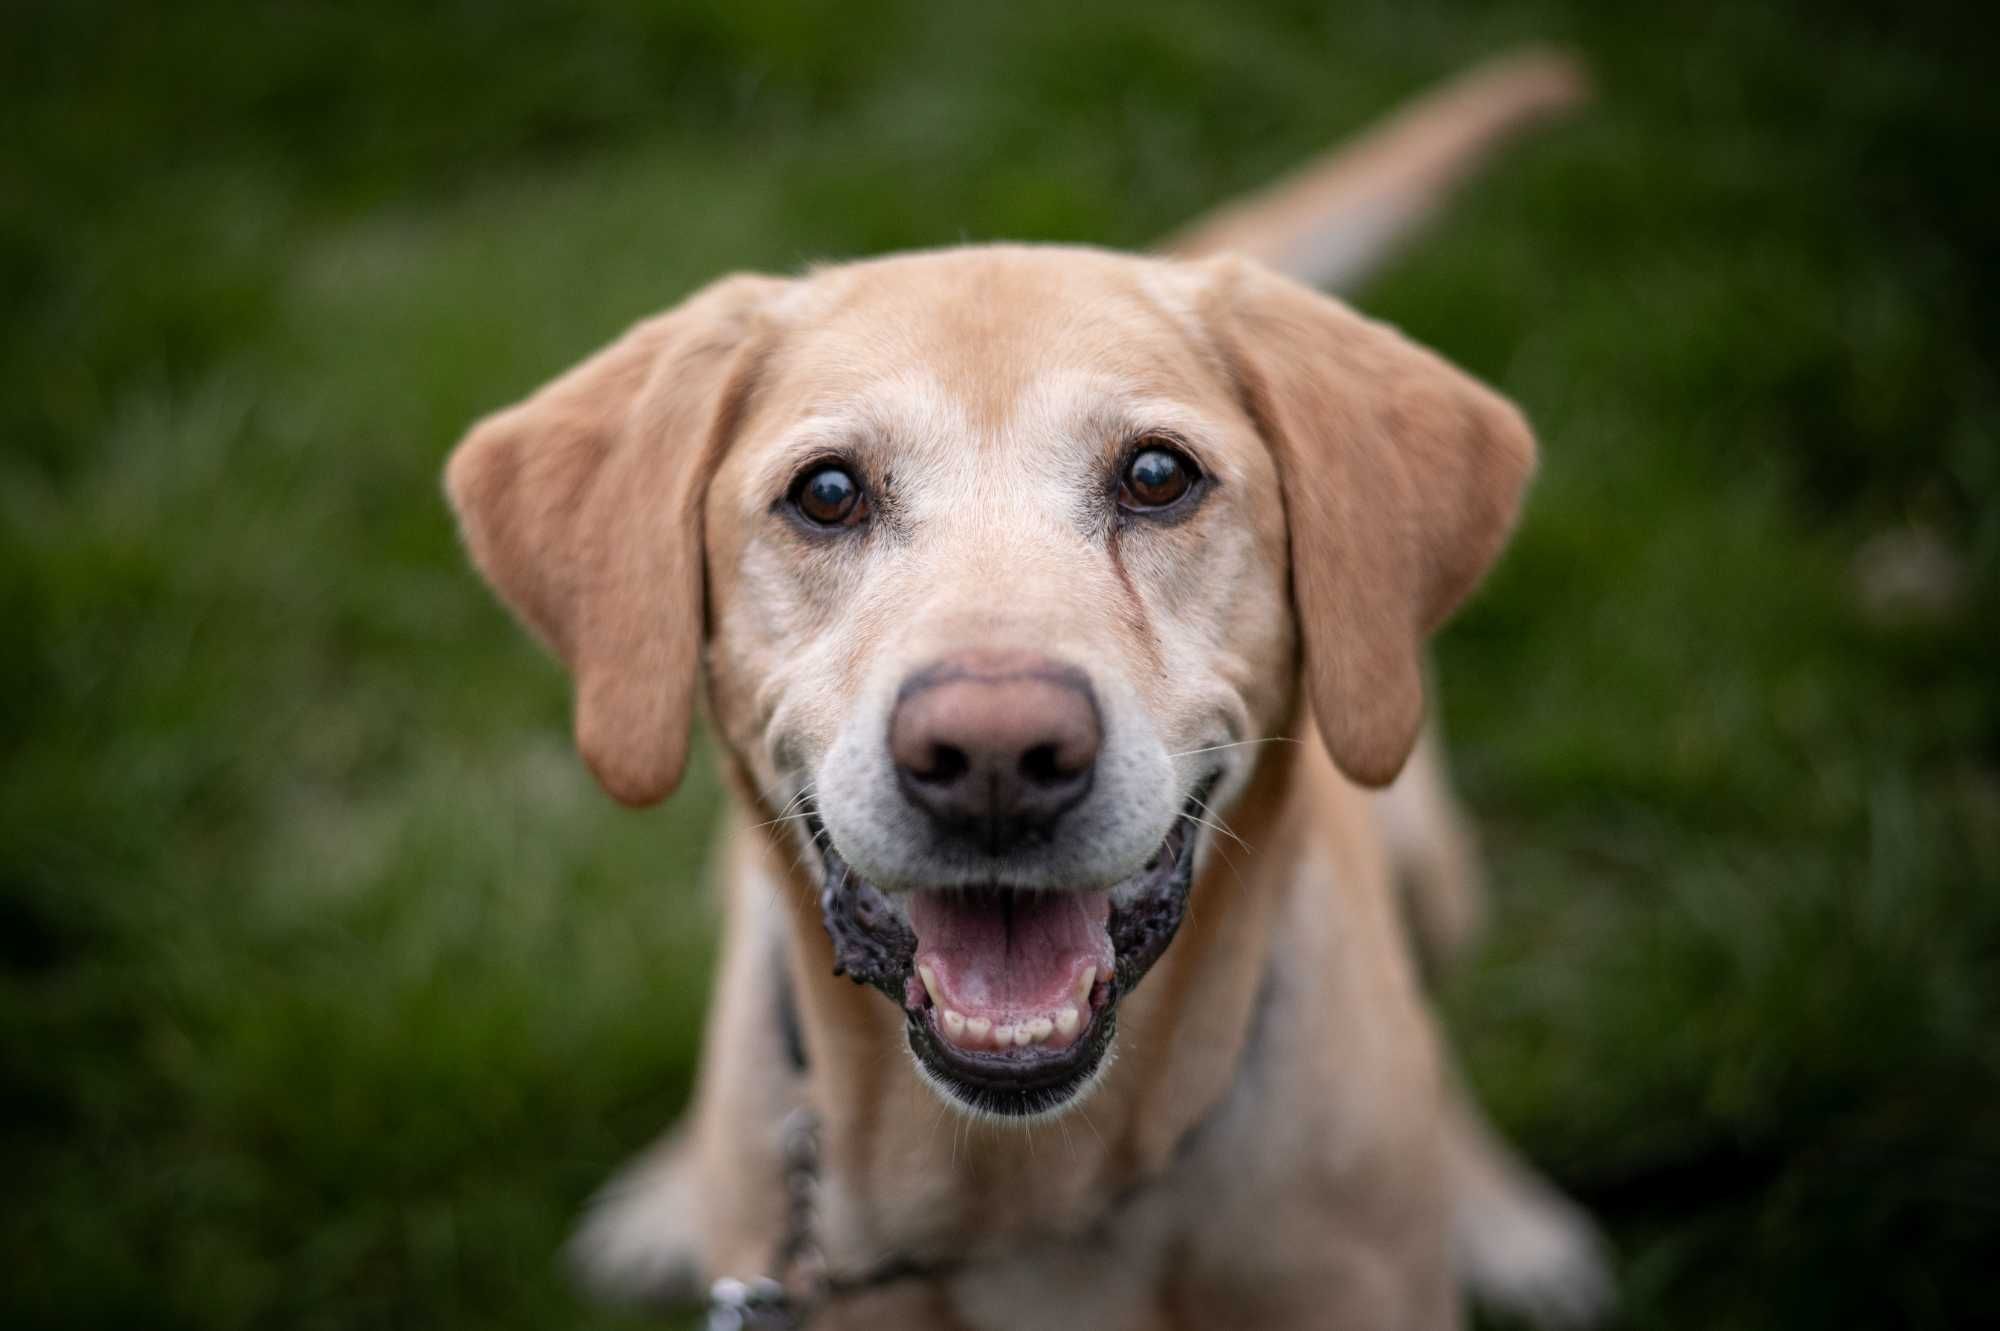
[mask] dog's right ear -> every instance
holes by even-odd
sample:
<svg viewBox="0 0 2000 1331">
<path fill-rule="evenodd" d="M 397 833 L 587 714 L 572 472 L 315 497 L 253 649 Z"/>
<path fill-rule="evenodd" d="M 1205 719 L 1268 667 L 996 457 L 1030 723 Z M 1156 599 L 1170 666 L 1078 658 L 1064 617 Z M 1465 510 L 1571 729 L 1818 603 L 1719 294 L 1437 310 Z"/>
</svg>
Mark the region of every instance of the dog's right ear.
<svg viewBox="0 0 2000 1331">
<path fill-rule="evenodd" d="M 685 763 L 703 631 L 702 500 L 708 478 L 725 447 L 750 379 L 758 311 L 788 283 L 773 278 L 738 276 L 718 281 L 663 316 L 647 320 L 525 401 L 481 420 L 458 446 L 446 466 L 446 488 L 474 563 L 508 606 L 568 667 L 574 680 L 574 730 L 579 751 L 605 790 L 624 803 L 641 806 L 661 800 L 677 786 Z"/>
</svg>

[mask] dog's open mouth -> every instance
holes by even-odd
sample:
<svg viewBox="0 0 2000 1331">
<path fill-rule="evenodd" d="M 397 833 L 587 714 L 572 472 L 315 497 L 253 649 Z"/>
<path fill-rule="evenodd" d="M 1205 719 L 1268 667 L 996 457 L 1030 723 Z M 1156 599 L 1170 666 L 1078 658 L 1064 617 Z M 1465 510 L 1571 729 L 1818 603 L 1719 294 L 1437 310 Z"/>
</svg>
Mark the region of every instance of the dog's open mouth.
<svg viewBox="0 0 2000 1331">
<path fill-rule="evenodd" d="M 907 912 L 917 939 L 917 990 L 906 992 L 905 1005 L 915 1011 L 928 1010 L 932 1028 L 955 1050 L 980 1053 L 1042 1046 L 1053 1052 L 1072 1045 L 1096 1008 L 1093 1000 L 1108 996 L 1115 958 L 1109 931 L 1110 893 L 1023 893 L 1003 890 L 919 891 L 908 900 Z"/>
<path fill-rule="evenodd" d="M 904 1009 L 912 1051 L 944 1091 L 970 1107 L 1004 1115 L 1031 1115 L 1059 1108 L 1085 1087 L 1101 1066 L 1114 1034 L 1116 1005 L 1135 987 L 1171 942 L 1185 912 L 1200 825 L 1193 814 L 1214 782 L 1202 782 L 1144 870 L 1109 889 L 1070 892 L 996 887 L 933 889 L 891 895 L 858 877 L 832 847 L 814 812 L 807 819 L 826 866 L 821 899 L 823 918 L 836 952 L 836 972 L 879 989 Z"/>
</svg>

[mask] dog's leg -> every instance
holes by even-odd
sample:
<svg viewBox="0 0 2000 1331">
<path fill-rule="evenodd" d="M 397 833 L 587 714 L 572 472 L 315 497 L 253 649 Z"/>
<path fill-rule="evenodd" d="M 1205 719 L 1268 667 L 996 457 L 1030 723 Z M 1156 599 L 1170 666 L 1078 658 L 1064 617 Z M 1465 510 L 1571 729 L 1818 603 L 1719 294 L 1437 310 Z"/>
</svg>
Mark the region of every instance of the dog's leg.
<svg viewBox="0 0 2000 1331">
<path fill-rule="evenodd" d="M 1480 1304 L 1546 1328 L 1571 1328 L 1593 1325 L 1609 1311 L 1615 1294 L 1604 1245 L 1590 1218 L 1532 1170 L 1494 1131 L 1456 1078 L 1447 1094 L 1445 1126 L 1446 1174 L 1453 1197 L 1453 1257 L 1460 1280 Z"/>
<path fill-rule="evenodd" d="M 701 1212 L 699 1204 L 699 1163 L 689 1133 L 679 1125 L 630 1162 L 596 1196 L 567 1249 L 571 1267 L 593 1295 L 611 1302 L 673 1305 L 697 1302 L 703 1291 Z"/>
</svg>

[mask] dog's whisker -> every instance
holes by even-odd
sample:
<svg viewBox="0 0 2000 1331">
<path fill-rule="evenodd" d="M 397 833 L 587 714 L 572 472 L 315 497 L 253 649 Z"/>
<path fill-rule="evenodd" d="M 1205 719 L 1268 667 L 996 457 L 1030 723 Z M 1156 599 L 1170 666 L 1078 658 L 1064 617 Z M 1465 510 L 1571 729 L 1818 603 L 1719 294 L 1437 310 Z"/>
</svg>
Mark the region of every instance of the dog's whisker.
<svg viewBox="0 0 2000 1331">
<path fill-rule="evenodd" d="M 948 1112 L 948 1107 L 941 1099 L 937 1099 L 929 1130 L 926 1137 L 925 1154 L 929 1155 L 934 1147 L 935 1137 L 939 1123 L 943 1120 Z"/>
<path fill-rule="evenodd" d="M 788 813 L 801 802 L 809 798 L 816 789 L 816 782 L 808 778 L 785 804 L 780 813 Z M 758 791 L 758 804 L 768 808 L 776 793 L 785 786 L 786 778 L 781 777 L 772 787 Z"/>
<path fill-rule="evenodd" d="M 813 783 L 809 782 L 770 820 L 752 825 L 749 830 L 758 830 L 781 823 L 793 821 L 801 821 L 810 818 L 810 812 L 792 812 L 811 798 L 814 788 Z"/>
<path fill-rule="evenodd" d="M 1211 830 L 1234 841 L 1247 852 L 1252 852 L 1252 848 L 1236 833 L 1218 823 L 1191 813 L 1182 813 L 1182 817 L 1193 823 Z"/>
<path fill-rule="evenodd" d="M 802 785 L 798 791 L 779 812 L 780 816 L 787 815 L 810 799 L 816 788 L 816 783 L 809 781 Z"/>
<path fill-rule="evenodd" d="M 1076 1110 L 1076 1114 L 1089 1129 L 1097 1140 L 1101 1149 L 1108 1150 L 1108 1146 L 1100 1131 L 1096 1127 L 1085 1109 L 1080 1104 Z"/>
<path fill-rule="evenodd" d="M 1222 816 L 1214 807 L 1198 796 L 1190 794 L 1189 798 L 1195 805 L 1213 817 L 1220 823 L 1225 821 Z"/>
<path fill-rule="evenodd" d="M 817 900 L 818 892 L 811 884 L 810 875 L 806 873 L 809 858 L 822 841 L 829 838 L 830 834 L 824 827 L 810 837 L 806 845 L 794 853 L 790 863 L 790 872 L 784 876 L 800 895 L 801 900 L 811 903 Z M 843 863 L 843 874 L 848 871 Z"/>
<path fill-rule="evenodd" d="M 808 811 L 794 814 L 783 815 L 752 825 L 746 830 L 755 831 L 785 823 L 800 822 L 807 822 L 812 816 Z"/>
<path fill-rule="evenodd" d="M 795 851 L 791 859 L 790 865 L 791 873 L 787 877 L 796 877 L 799 873 L 807 868 L 807 861 L 813 852 L 814 846 L 810 841 L 807 845 Z"/>
<path fill-rule="evenodd" d="M 1242 877 L 1239 867 L 1223 846 L 1218 843 L 1213 846 L 1215 851 L 1223 860 L 1230 872 L 1230 876 L 1239 896 L 1247 895 L 1248 889 Z M 1190 898 L 1189 912 L 1192 916 L 1194 902 Z"/>
<path fill-rule="evenodd" d="M 1249 853 L 1254 853 L 1254 849 L 1231 829 L 1218 811 L 1197 796 L 1190 795 L 1190 799 L 1195 805 L 1213 818 L 1214 822 L 1209 826 L 1234 840 Z"/>
<path fill-rule="evenodd" d="M 1259 738 L 1236 741 L 1173 752 L 1166 755 L 1169 759 L 1185 757 L 1268 743 L 1302 743 L 1297 737 L 1285 736 L 1270 736 Z"/>
</svg>

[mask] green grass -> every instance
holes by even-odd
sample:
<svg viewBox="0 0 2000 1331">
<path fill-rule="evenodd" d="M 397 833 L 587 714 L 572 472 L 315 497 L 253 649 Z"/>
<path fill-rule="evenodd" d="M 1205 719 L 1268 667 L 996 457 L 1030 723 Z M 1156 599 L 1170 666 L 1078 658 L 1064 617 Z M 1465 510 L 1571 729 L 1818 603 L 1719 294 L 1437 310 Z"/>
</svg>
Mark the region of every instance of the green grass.
<svg viewBox="0 0 2000 1331">
<path fill-rule="evenodd" d="M 1678 8 L 1652 18 L 1542 0 L 1488 6 L 902 5 L 518 5 L 483 21 L 466 8 L 70 4 L 20 12 L 0 53 L 0 389 L 0 738 L 0 1150 L 5 1326 L 323 1327 L 615 1325 L 573 1299 L 553 1255 L 580 1200 L 685 1097 L 707 975 L 710 916 L 700 870 L 717 784 L 705 771 L 662 813 L 618 813 L 566 751 L 564 685 L 465 571 L 437 490 L 438 465 L 460 428 L 714 274 L 970 237 L 1144 242 L 1479 55 L 1530 37 L 1569 42 L 1599 71 L 1600 105 L 1507 159 L 1363 303 L 1501 385 L 1537 419 L 1546 465 L 1514 553 L 1440 647 L 1447 724 L 1494 864 L 1497 928 L 1445 995 L 1457 1041 L 1495 1113 L 1606 1219 L 1619 1249 L 1630 1327 L 1955 1326 L 1975 1315 L 2000 1210 L 2000 872 L 2000 413 L 1992 42 L 1948 7 L 1902 6 L 1894 23 L 1827 6 Z M 1957 603 L 1931 615 L 1864 614 L 1854 566 L 1868 540 L 1913 526 L 1936 535 L 1961 570 Z"/>
</svg>

